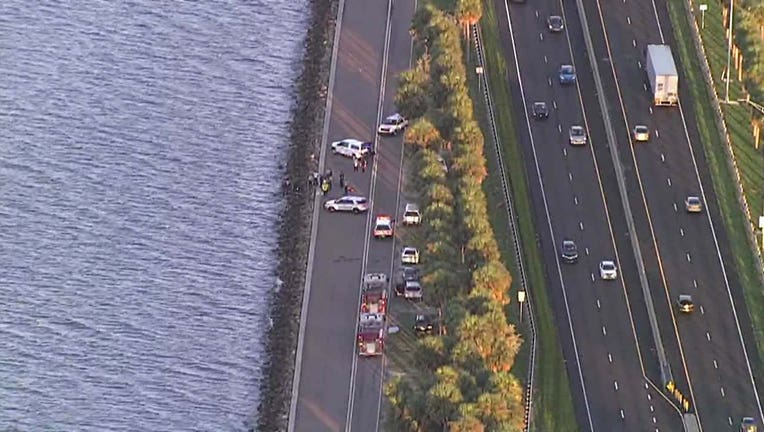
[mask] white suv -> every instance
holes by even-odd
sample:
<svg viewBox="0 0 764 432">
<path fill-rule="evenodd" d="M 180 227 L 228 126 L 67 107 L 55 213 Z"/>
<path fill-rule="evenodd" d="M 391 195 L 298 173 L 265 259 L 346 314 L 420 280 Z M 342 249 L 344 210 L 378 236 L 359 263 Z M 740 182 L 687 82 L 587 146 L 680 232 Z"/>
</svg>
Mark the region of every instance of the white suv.
<svg viewBox="0 0 764 432">
<path fill-rule="evenodd" d="M 613 280 L 617 279 L 618 275 L 617 267 L 613 261 L 606 260 L 601 262 L 599 266 L 601 279 L 606 280 Z"/>
<path fill-rule="evenodd" d="M 332 153 L 348 157 L 360 158 L 364 156 L 368 151 L 363 141 L 348 138 L 338 141 L 336 141 L 331 144 Z"/>
<path fill-rule="evenodd" d="M 340 211 L 357 213 L 366 212 L 368 209 L 368 202 L 365 197 L 353 196 L 345 196 L 333 200 L 329 200 L 324 203 L 324 208 L 331 212 Z"/>
<path fill-rule="evenodd" d="M 421 216 L 418 205 L 411 203 L 407 203 L 404 210 L 403 219 L 403 223 L 406 225 L 419 225 L 421 222 Z"/>
</svg>

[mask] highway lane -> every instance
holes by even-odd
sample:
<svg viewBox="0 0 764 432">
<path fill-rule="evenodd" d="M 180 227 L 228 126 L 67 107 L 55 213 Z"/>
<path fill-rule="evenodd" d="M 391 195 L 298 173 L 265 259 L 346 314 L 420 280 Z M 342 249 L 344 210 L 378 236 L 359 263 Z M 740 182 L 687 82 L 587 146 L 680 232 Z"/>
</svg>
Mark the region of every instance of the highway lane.
<svg viewBox="0 0 764 432">
<path fill-rule="evenodd" d="M 599 280 L 598 262 L 603 259 L 633 259 L 624 240 L 615 241 L 614 227 L 625 230 L 622 224 L 611 224 L 608 207 L 620 207 L 616 188 L 602 184 L 600 169 L 593 149 L 605 143 L 603 126 L 595 104 L 584 109 L 577 86 L 561 87 L 556 80 L 556 71 L 561 63 L 570 63 L 572 46 L 567 39 L 567 33 L 551 34 L 545 28 L 546 16 L 561 13 L 561 2 L 545 1 L 541 3 L 509 6 L 516 53 L 509 32 L 504 30 L 502 37 L 508 63 L 513 65 L 515 54 L 520 68 L 515 95 L 523 96 L 525 104 L 519 106 L 520 128 L 531 173 L 537 172 L 541 182 L 533 197 L 536 204 L 542 246 L 548 266 L 547 273 L 556 291 L 552 292 L 561 334 L 571 337 L 571 345 L 564 344 L 575 395 L 581 395 L 576 406 L 584 430 L 645 430 L 646 426 L 664 430 L 676 430 L 679 424 L 678 414 L 643 377 L 642 355 L 651 358 L 651 353 L 640 354 L 637 338 L 645 340 L 644 306 L 638 298 L 629 303 L 626 288 L 639 292 L 638 279 L 632 265 L 624 264 L 620 281 L 606 282 Z M 576 239 L 581 257 L 576 265 L 560 264 L 557 255 L 562 238 Z M 585 125 L 589 128 L 590 144 L 584 147 L 568 146 L 568 128 L 574 124 Z M 549 120 L 526 122 L 525 113 L 535 101 L 545 101 L 553 109 Z M 574 9 L 566 11 L 566 24 L 573 38 L 582 38 Z M 614 204 L 605 205 L 605 189 L 616 189 L 615 198 L 607 196 Z M 505 10 L 506 4 L 499 0 L 496 10 Z M 499 27 L 507 27 L 507 18 L 502 16 Z M 579 79 L 591 79 L 579 70 Z M 569 315 L 572 329 L 567 321 Z"/>
<path fill-rule="evenodd" d="M 642 85 L 646 80 L 642 65 L 644 61 L 642 51 L 647 43 L 667 43 L 674 46 L 664 2 L 647 6 L 640 2 L 614 3 L 587 2 L 587 14 L 592 22 L 602 26 L 610 49 L 603 43 L 599 44 L 601 56 L 611 58 L 612 71 L 608 97 L 620 111 L 622 122 L 619 126 L 620 145 L 633 168 L 631 182 L 641 187 L 637 194 L 630 195 L 635 204 L 647 208 L 649 234 L 639 236 L 642 243 L 650 243 L 659 261 L 657 269 L 662 284 L 652 284 L 656 299 L 663 295 L 664 303 L 661 326 L 674 330 L 685 355 L 672 363 L 685 362 L 697 411 L 704 430 L 731 430 L 743 415 L 762 416 L 761 410 L 741 338 L 738 317 L 744 326 L 749 326 L 745 306 L 740 300 L 740 287 L 732 266 L 726 267 L 721 255 L 729 256 L 721 223 L 712 224 L 709 214 L 719 221 L 712 188 L 702 156 L 703 150 L 694 126 L 694 115 L 680 77 L 680 95 L 686 103 L 680 108 L 651 108 L 648 90 Z M 686 215 L 682 202 L 687 195 L 700 195 L 705 192 L 710 213 L 702 215 Z M 682 293 L 692 294 L 700 310 L 692 316 L 679 316 L 670 305 Z M 636 123 L 647 123 L 653 130 L 653 140 L 645 145 L 630 143 L 627 130 Z M 733 290 L 738 301 L 733 306 L 731 302 Z M 746 353 L 755 355 L 755 350 L 751 349 Z M 736 306 L 740 317 L 734 316 Z"/>
<path fill-rule="evenodd" d="M 352 399 L 349 403 L 347 427 L 347 431 L 378 431 L 380 427 L 380 418 L 383 394 L 384 371 L 386 358 L 382 357 L 357 358 L 352 378 L 351 395 Z M 381 116 L 386 116 L 396 112 L 394 99 L 397 88 L 397 76 L 409 68 L 411 63 L 412 40 L 409 32 L 416 4 L 415 0 L 395 0 L 394 7 L 390 9 L 389 26 L 389 42 L 386 53 L 386 75 L 383 80 L 384 92 L 380 93 L 379 103 Z M 379 138 L 377 144 L 376 171 L 374 195 L 374 213 L 387 214 L 399 220 L 402 216 L 404 204 L 400 200 L 403 160 L 403 134 L 398 136 Z M 365 268 L 365 272 L 384 272 L 393 275 L 393 266 L 398 263 L 401 246 L 397 234 L 395 239 L 374 240 L 370 231 L 365 234 L 371 240 Z M 385 20 L 378 16 L 367 15 L 366 21 Z"/>
<path fill-rule="evenodd" d="M 353 363 L 357 356 L 355 343 L 359 297 L 359 288 L 369 221 L 373 215 L 332 214 L 322 211 L 317 217 L 316 236 L 312 242 L 312 270 L 309 274 L 304 302 L 308 302 L 304 320 L 304 334 L 300 335 L 300 349 L 295 376 L 296 384 L 289 430 L 314 432 L 345 430 Z M 332 154 L 327 149 L 332 141 L 345 138 L 369 140 L 374 137 L 378 116 L 377 104 L 382 74 L 383 50 L 386 26 L 387 3 L 374 0 L 341 1 L 343 12 L 338 21 L 339 40 L 335 52 L 335 71 L 329 87 L 328 135 L 324 137 L 321 161 L 325 169 L 333 169 L 335 184 L 327 199 L 343 194 L 337 183 L 340 171 L 363 194 L 368 196 L 372 185 L 372 173 L 353 172 L 352 161 Z"/>
</svg>

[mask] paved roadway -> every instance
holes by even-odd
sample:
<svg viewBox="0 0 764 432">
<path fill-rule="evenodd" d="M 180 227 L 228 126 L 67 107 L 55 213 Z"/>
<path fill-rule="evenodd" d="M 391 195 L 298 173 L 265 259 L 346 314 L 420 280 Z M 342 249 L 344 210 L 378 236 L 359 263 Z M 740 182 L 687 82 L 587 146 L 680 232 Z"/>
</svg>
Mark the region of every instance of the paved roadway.
<svg viewBox="0 0 764 432">
<path fill-rule="evenodd" d="M 330 143 L 343 138 L 375 139 L 375 130 L 381 116 L 391 110 L 397 74 L 409 66 L 410 42 L 408 31 L 414 8 L 414 0 L 396 0 L 395 8 L 389 9 L 392 2 L 373 0 L 342 1 L 342 13 L 338 22 L 339 39 L 334 54 L 333 72 L 329 88 L 328 116 L 320 164 L 334 173 L 335 184 L 327 199 L 342 195 L 338 183 L 339 172 L 344 172 L 346 179 L 362 194 L 371 198 L 372 207 L 368 215 L 332 214 L 321 211 L 314 220 L 315 227 L 303 308 L 303 323 L 298 348 L 292 408 L 290 414 L 290 431 L 310 432 L 352 430 L 376 431 L 381 397 L 382 358 L 358 359 L 355 342 L 361 278 L 366 271 L 389 271 L 396 251 L 394 241 L 378 241 L 371 239 L 370 224 L 377 212 L 396 214 L 402 147 L 401 138 L 382 139 L 377 142 L 377 156 L 367 172 L 353 172 L 352 160 L 330 154 Z"/>
<path fill-rule="evenodd" d="M 571 52 L 584 53 L 582 32 L 574 4 L 567 3 L 563 14 L 561 2 L 553 0 L 507 5 L 504 0 L 496 0 L 502 43 L 510 70 L 510 80 L 518 114 L 517 123 L 529 172 L 541 243 L 544 254 L 554 307 L 575 398 L 576 410 L 582 430 L 681 430 L 681 422 L 677 412 L 647 380 L 658 376 L 657 366 L 633 256 L 626 235 L 627 231 L 597 102 L 583 99 L 582 94 L 593 93 L 594 86 L 585 58 L 579 55 L 572 57 Z M 579 246 L 580 261 L 574 265 L 563 265 L 559 259 L 559 246 L 564 238 L 573 238 Z M 578 67 L 579 86 L 562 87 L 557 83 L 556 72 L 560 64 L 572 62 Z M 618 281 L 606 282 L 600 280 L 598 266 L 601 259 L 618 259 L 621 274 Z M 587 126 L 590 144 L 584 147 L 573 147 L 568 144 L 568 129 L 573 123 Z M 534 101 L 545 101 L 552 110 L 550 118 L 544 122 L 526 118 Z M 546 29 L 546 18 L 549 14 L 564 15 L 567 32 L 551 35 Z M 508 23 L 506 12 L 508 7 L 510 19 Z"/>
<path fill-rule="evenodd" d="M 697 131 L 690 97 L 680 77 L 680 98 L 685 102 L 680 108 L 652 108 L 643 68 L 643 51 L 647 43 L 665 43 L 674 47 L 675 59 L 679 61 L 665 2 L 660 0 L 650 2 L 627 0 L 615 2 L 585 0 L 586 9 L 614 121 L 622 163 L 626 167 L 627 181 L 632 187 L 629 194 L 633 209 L 642 207 L 637 224 L 642 227 L 638 234 L 644 257 L 652 254 L 648 275 L 664 339 L 668 344 L 678 344 L 679 350 L 670 350 L 675 377 L 685 372 L 690 388 L 679 386 L 685 394 L 691 394 L 704 431 L 737 430 L 740 418 L 746 415 L 762 418 L 761 407 L 747 360 L 758 362 L 754 343 L 744 344 L 741 332 L 750 342 L 750 325 L 738 279 L 735 273 Z M 692 316 L 680 316 L 672 306 L 678 294 L 692 294 L 698 309 Z M 683 202 L 687 195 L 704 195 L 708 211 L 702 215 L 689 215 L 684 212 Z M 636 123 L 647 124 L 653 131 L 653 139 L 647 144 L 630 143 L 628 130 Z"/>
</svg>

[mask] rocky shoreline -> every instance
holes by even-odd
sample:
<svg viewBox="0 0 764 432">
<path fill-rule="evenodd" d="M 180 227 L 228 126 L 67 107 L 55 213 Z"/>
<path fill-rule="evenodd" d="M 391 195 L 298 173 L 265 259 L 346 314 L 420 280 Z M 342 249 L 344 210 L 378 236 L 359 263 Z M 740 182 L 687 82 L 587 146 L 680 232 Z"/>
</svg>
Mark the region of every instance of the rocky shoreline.
<svg viewBox="0 0 764 432">
<path fill-rule="evenodd" d="M 317 158 L 321 142 L 338 0 L 310 0 L 311 18 L 305 42 L 301 74 L 296 83 L 296 102 L 292 114 L 289 154 L 285 172 L 284 191 L 286 202 L 279 229 L 279 262 L 277 273 L 281 286 L 274 294 L 270 308 L 272 323 L 267 336 L 265 374 L 260 386 L 260 402 L 257 409 L 256 422 L 251 431 L 275 431 L 287 429 L 300 317 L 306 272 L 314 194 L 312 189 L 307 186 L 308 173 L 317 169 Z"/>
</svg>

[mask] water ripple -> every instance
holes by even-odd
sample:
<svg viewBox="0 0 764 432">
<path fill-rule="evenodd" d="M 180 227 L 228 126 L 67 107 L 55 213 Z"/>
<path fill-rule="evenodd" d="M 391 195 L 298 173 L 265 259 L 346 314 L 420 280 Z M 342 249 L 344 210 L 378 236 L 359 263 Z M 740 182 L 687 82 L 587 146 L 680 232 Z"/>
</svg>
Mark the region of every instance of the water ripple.
<svg viewBox="0 0 764 432">
<path fill-rule="evenodd" d="M 0 430 L 59 431 L 237 431 L 245 429 L 257 403 L 258 382 L 262 377 L 264 331 L 268 322 L 266 306 L 276 285 L 275 227 L 283 204 L 279 192 L 293 86 L 307 20 L 307 2 L 266 1 L 150 2 L 85 1 L 77 9 L 54 2 L 0 1 L 0 153 L 0 303 Z"/>
</svg>

